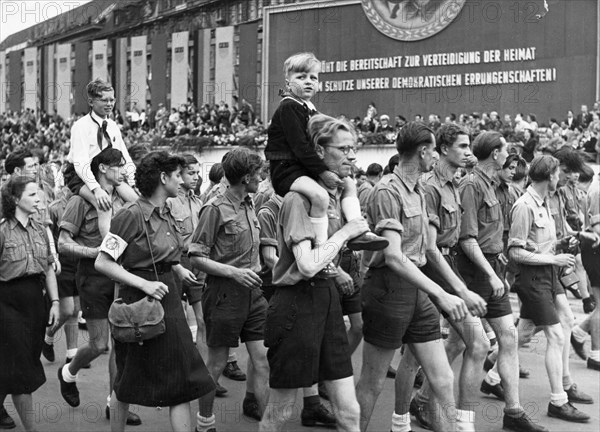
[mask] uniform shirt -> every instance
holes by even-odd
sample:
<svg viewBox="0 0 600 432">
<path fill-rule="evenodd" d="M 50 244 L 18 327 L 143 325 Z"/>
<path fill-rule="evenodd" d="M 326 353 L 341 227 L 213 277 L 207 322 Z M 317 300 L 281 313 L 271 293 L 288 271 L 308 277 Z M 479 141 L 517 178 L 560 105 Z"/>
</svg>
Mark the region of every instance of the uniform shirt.
<svg viewBox="0 0 600 432">
<path fill-rule="evenodd" d="M 596 175 L 588 191 L 587 200 L 587 204 L 588 220 L 590 228 L 597 224 L 600 224 L 600 179 Z"/>
<path fill-rule="evenodd" d="M 585 209 L 582 204 L 585 202 L 585 193 L 574 185 L 568 183 L 560 188 L 558 193 L 562 195 L 566 216 L 567 221 L 574 231 L 580 231 L 583 224 Z"/>
<path fill-rule="evenodd" d="M 451 172 L 444 168 L 444 163 L 438 163 L 431 172 L 425 174 L 422 182 L 429 219 L 429 223 L 436 227 L 437 233 L 437 246 L 452 248 L 458 243 L 462 211 L 459 194 L 453 182 L 454 176 Z"/>
<path fill-rule="evenodd" d="M 94 206 L 78 195 L 74 195 L 68 201 L 61 221 L 59 225 L 61 230 L 69 232 L 77 243 L 86 247 L 93 248 L 99 247 L 102 243 L 103 239 L 98 227 L 98 212 Z M 112 195 L 112 208 L 113 214 L 125 205 L 125 202 L 118 194 L 115 189 Z"/>
<path fill-rule="evenodd" d="M 112 147 L 121 151 L 126 163 L 125 169 L 128 177 L 128 182 L 131 186 L 135 184 L 135 167 L 122 138 L 120 130 L 117 124 L 109 118 L 105 119 L 101 118 L 93 112 L 82 117 L 74 123 L 71 129 L 70 149 L 67 160 L 73 164 L 77 174 L 88 187 L 92 191 L 100 186 L 93 174 L 90 166 L 92 158 L 101 152 L 101 150 L 108 146 L 107 140 L 103 135 L 102 142 L 102 149 L 98 146 L 97 135 L 98 131 L 101 126 L 103 121 L 107 121 L 107 132 L 111 139 Z"/>
<path fill-rule="evenodd" d="M 550 211 L 555 223 L 555 227 L 557 239 L 563 239 L 567 234 L 566 228 L 568 225 L 562 196 L 556 191 L 554 192 L 550 192 L 547 200 L 549 205 Z"/>
<path fill-rule="evenodd" d="M 199 218 L 199 214 L 203 204 L 199 197 L 191 190 L 187 191 L 180 187 L 177 197 L 167 199 L 167 204 L 169 207 L 171 212 L 179 226 L 184 243 L 183 253 L 186 254 L 189 248 L 194 231 L 198 224 Z"/>
<path fill-rule="evenodd" d="M 515 247 L 519 247 L 535 254 L 555 254 L 556 233 L 554 221 L 549 208 L 547 201 L 538 194 L 532 186 L 529 186 L 525 194 L 517 200 L 511 211 L 511 219 L 513 223 L 510 228 L 508 244 L 508 248 Z"/>
<path fill-rule="evenodd" d="M 475 238 L 484 254 L 498 254 L 502 252 L 503 246 L 502 238 L 503 232 L 503 218 L 501 212 L 501 207 L 495 192 L 496 181 L 489 177 L 480 167 L 476 166 L 471 173 L 461 179 L 459 187 L 460 197 L 464 212 L 461 222 L 460 240 Z"/>
<path fill-rule="evenodd" d="M 161 208 L 154 206 L 146 197 L 140 197 L 136 202 L 127 204 L 116 213 L 111 222 L 110 232 L 103 241 L 100 250 L 109 255 L 126 269 L 139 268 L 151 269 L 153 265 L 144 226 L 146 227 L 154 258 L 156 263 L 162 262 L 179 263 L 183 242 L 176 222 L 169 209 L 166 205 Z"/>
<path fill-rule="evenodd" d="M 365 215 L 368 202 L 368 198 L 371 191 L 372 191 L 374 186 L 366 179 L 357 189 L 357 195 L 359 200 L 362 213 Z"/>
<path fill-rule="evenodd" d="M 503 226 L 504 234 L 508 235 L 511 223 L 510 214 L 511 210 L 513 206 L 516 201 L 514 194 L 510 190 L 510 186 L 506 183 L 500 180 L 499 181 L 495 190 L 497 198 L 499 202 L 503 217 Z"/>
<path fill-rule="evenodd" d="M 247 195 L 241 202 L 228 188 L 222 197 L 215 198 L 202 207 L 198 225 L 193 235 L 189 250 L 189 255 L 204 258 L 209 258 L 214 261 L 239 268 L 250 269 L 257 273 L 260 271 L 259 248 L 259 235 L 260 227 L 251 198 Z"/>
<path fill-rule="evenodd" d="M 60 231 L 60 222 L 67 203 L 70 197 L 70 193 L 63 193 L 60 198 L 51 203 L 48 208 L 48 212 L 51 222 L 52 220 L 51 228 L 54 238 L 55 244 L 58 245 L 58 239 Z M 76 273 L 77 265 L 77 260 L 63 253 L 64 254 L 59 254 L 59 259 L 61 266 L 61 275 L 64 276 L 68 274 L 73 275 Z"/>
<path fill-rule="evenodd" d="M 26 226 L 24 226 L 15 218 L 3 219 L 0 222 L 0 282 L 6 282 L 16 278 L 45 273 L 49 265 L 54 263 L 46 230 L 43 226 L 30 218 Z"/>
<path fill-rule="evenodd" d="M 259 209 L 271 198 L 274 193 L 274 190 L 270 178 L 266 178 L 266 179 L 262 181 L 259 185 L 257 192 L 253 195 L 253 200 L 255 207 L 255 209 Z"/>
<path fill-rule="evenodd" d="M 416 180 L 411 179 L 398 165 L 391 176 L 384 177 L 377 184 L 369 196 L 367 208 L 367 219 L 371 230 L 377 234 L 381 234 L 385 230 L 397 231 L 401 236 L 401 243 L 402 253 L 414 263 L 418 268 L 426 264 L 426 238 L 429 221 L 424 197 Z M 386 266 L 383 251 L 372 252 L 364 251 L 364 261 L 369 268 L 381 268 Z"/>
<path fill-rule="evenodd" d="M 257 214 L 257 218 L 261 227 L 260 232 L 260 247 L 271 246 L 277 248 L 278 246 L 277 229 L 280 211 L 282 203 L 282 198 L 276 194 L 273 194 L 269 200 L 260 208 Z M 260 276 L 263 282 L 263 286 L 268 286 L 272 285 L 272 269 L 268 268 L 265 264 L 261 253 L 260 257 L 261 261 L 261 269 Z"/>
<path fill-rule="evenodd" d="M 305 196 L 295 192 L 289 192 L 283 200 L 281 207 L 277 229 L 279 259 L 273 270 L 273 284 L 281 286 L 292 286 L 305 279 L 299 270 L 293 251 L 293 247 L 305 240 L 309 240 L 314 248 L 316 237 L 309 215 L 310 211 L 310 202 Z M 328 233 L 329 237 L 339 230 L 344 225 L 341 208 L 341 195 L 338 191 L 335 195 L 329 194 L 329 202 L 327 211 L 328 217 Z M 331 251 L 337 254 L 333 262 L 338 264 L 340 251 Z"/>
</svg>

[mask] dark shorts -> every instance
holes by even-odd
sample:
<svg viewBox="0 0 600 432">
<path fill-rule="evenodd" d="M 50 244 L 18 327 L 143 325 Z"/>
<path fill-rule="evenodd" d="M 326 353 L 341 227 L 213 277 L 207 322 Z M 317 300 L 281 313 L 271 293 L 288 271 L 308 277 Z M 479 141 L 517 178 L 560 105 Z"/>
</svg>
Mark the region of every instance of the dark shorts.
<svg viewBox="0 0 600 432">
<path fill-rule="evenodd" d="M 581 249 L 581 253 L 582 261 L 584 268 L 590 280 L 590 283 L 592 287 L 600 288 L 600 247 L 592 248 L 588 245 L 583 244 Z"/>
<path fill-rule="evenodd" d="M 522 303 L 520 314 L 520 318 L 531 320 L 537 326 L 545 326 L 557 324 L 560 322 L 555 303 L 557 294 L 565 293 L 563 289 L 559 290 L 560 284 L 556 267 L 551 265 L 539 266 L 520 265 L 521 285 L 518 292 L 518 296 Z"/>
<path fill-rule="evenodd" d="M 447 283 L 447 282 L 441 275 L 434 267 L 430 262 L 426 262 L 428 263 L 421 267 L 421 271 L 430 279 L 443 288 L 446 292 L 451 294 L 455 294 L 454 288 Z M 453 251 L 449 254 L 442 254 L 443 257 L 450 267 L 459 278 L 464 281 L 462 277 L 459 272 L 456 260 L 456 255 Z"/>
<path fill-rule="evenodd" d="M 208 276 L 204 294 L 202 300 L 203 313 L 206 326 L 207 343 L 208 347 L 238 347 L 240 338 L 242 343 L 263 340 L 266 314 L 268 304 L 262 294 L 261 288 L 249 289 L 241 286 L 231 279 Z"/>
<path fill-rule="evenodd" d="M 279 196 L 285 196 L 290 190 L 292 184 L 300 177 L 305 176 L 313 178 L 302 164 L 295 160 L 270 160 L 270 174 L 274 190 Z"/>
<path fill-rule="evenodd" d="M 73 194 L 78 195 L 81 188 L 85 185 L 84 181 L 80 178 L 76 172 L 73 164 L 68 162 L 67 161 L 64 171 L 64 184 L 70 189 Z"/>
<path fill-rule="evenodd" d="M 265 332 L 265 344 L 268 348 L 267 356 L 270 368 L 269 384 L 271 388 L 300 388 L 309 387 L 318 382 L 326 380 L 336 380 L 353 376 L 351 357 L 338 292 L 331 280 L 314 280 L 304 281 L 290 287 L 277 287 L 268 308 Z"/>
<path fill-rule="evenodd" d="M 362 292 L 363 306 L 362 316 L 364 340 L 371 344 L 384 349 L 397 349 L 404 343 L 422 343 L 436 340 L 441 338 L 439 312 L 426 294 L 415 286 L 401 279 L 390 269 L 385 267 L 378 269 L 370 269 L 366 274 Z"/>
<path fill-rule="evenodd" d="M 356 254 L 348 249 L 344 249 L 341 256 L 340 267 L 350 275 L 353 279 L 354 291 L 352 294 L 340 294 L 342 307 L 342 311 L 343 315 L 350 315 L 362 312 L 361 284 L 360 269 L 360 263 Z"/>
<path fill-rule="evenodd" d="M 183 301 L 187 301 L 191 305 L 192 305 L 201 301 L 204 287 L 199 285 L 190 286 L 183 284 L 182 280 L 177 276 L 175 276 L 175 281 L 178 289 L 180 293 L 180 296 Z M 186 269 L 191 270 L 192 268 L 190 260 L 186 253 L 181 256 L 180 264 Z"/>
<path fill-rule="evenodd" d="M 273 285 L 269 285 L 267 286 L 263 285 L 261 288 L 263 295 L 267 301 L 268 302 L 270 302 L 270 300 L 275 292 L 275 291 L 277 287 Z"/>
<path fill-rule="evenodd" d="M 56 277 L 57 281 L 59 299 L 70 297 L 80 296 L 77 288 L 76 277 L 76 273 L 66 272 L 63 271 Z"/>
<path fill-rule="evenodd" d="M 108 311 L 114 299 L 114 288 L 115 282 L 106 276 L 95 270 L 94 265 L 95 259 L 81 259 L 78 268 L 76 275 L 77 290 L 79 291 L 82 314 L 85 319 L 108 319 Z"/>
<path fill-rule="evenodd" d="M 499 298 L 492 297 L 493 291 L 488 278 L 487 274 L 480 269 L 463 253 L 457 254 L 457 264 L 459 271 L 465 282 L 468 289 L 480 295 L 487 303 L 487 314 L 480 318 L 488 318 L 490 319 L 503 317 L 512 314 L 512 310 L 509 297 L 509 293 L 505 290 L 504 295 Z M 496 255 L 486 255 L 487 260 L 498 277 L 503 280 L 504 267 Z"/>
</svg>

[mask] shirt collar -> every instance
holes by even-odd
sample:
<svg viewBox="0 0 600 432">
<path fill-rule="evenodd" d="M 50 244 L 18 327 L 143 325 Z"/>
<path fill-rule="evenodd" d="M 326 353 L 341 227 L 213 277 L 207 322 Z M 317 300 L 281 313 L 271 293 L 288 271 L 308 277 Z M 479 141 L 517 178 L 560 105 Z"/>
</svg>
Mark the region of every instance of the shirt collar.
<svg viewBox="0 0 600 432">
<path fill-rule="evenodd" d="M 543 206 L 545 202 L 543 198 L 536 192 L 534 188 L 530 185 L 527 189 L 527 191 L 533 198 L 539 207 Z"/>
<path fill-rule="evenodd" d="M 137 202 L 140 206 L 145 221 L 149 221 L 152 215 L 152 213 L 156 210 L 160 215 L 160 210 L 159 208 L 154 206 L 148 199 L 144 197 L 140 197 L 137 201 Z M 163 210 L 163 212 L 168 210 L 166 206 L 165 206 Z"/>
<path fill-rule="evenodd" d="M 244 204 L 247 206 L 251 206 L 253 205 L 252 200 L 249 195 L 246 195 L 242 201 L 240 201 L 233 193 L 230 187 L 225 191 L 224 196 L 224 198 L 231 202 L 232 206 L 233 206 L 236 213 L 238 212 L 242 204 Z"/>
<path fill-rule="evenodd" d="M 101 125 L 103 121 L 105 121 L 109 119 L 107 118 L 103 118 L 99 116 L 93 111 L 92 112 L 91 110 L 90 115 L 97 123 Z"/>
<path fill-rule="evenodd" d="M 478 173 L 484 180 L 487 183 L 492 185 L 495 186 L 498 182 L 497 178 L 493 177 L 490 177 L 481 167 L 477 166 L 473 167 L 473 172 Z"/>
<path fill-rule="evenodd" d="M 28 229 L 26 228 L 31 225 L 31 219 L 29 218 L 26 226 L 23 226 L 16 218 L 15 216 L 7 221 L 11 230 L 12 230 L 18 225 L 22 226 L 24 229 Z"/>
<path fill-rule="evenodd" d="M 406 185 L 408 189 L 414 191 L 418 182 L 419 175 L 412 175 L 408 171 L 400 169 L 400 165 L 397 165 L 394 170 L 394 174 Z"/>
<path fill-rule="evenodd" d="M 442 185 L 449 183 L 453 184 L 454 175 L 449 168 L 449 165 L 441 160 L 434 166 L 434 173 L 441 182 Z"/>
</svg>

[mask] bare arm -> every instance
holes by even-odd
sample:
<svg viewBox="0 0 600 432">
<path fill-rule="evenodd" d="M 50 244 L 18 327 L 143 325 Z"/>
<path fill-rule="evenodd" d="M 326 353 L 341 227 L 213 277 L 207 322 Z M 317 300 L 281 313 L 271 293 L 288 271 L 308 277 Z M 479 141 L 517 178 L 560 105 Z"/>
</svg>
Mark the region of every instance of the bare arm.
<svg viewBox="0 0 600 432">
<path fill-rule="evenodd" d="M 267 267 L 271 270 L 274 268 L 279 258 L 277 254 L 278 254 L 277 248 L 275 246 L 265 245 L 261 247 L 261 254 L 264 261 Z"/>
<path fill-rule="evenodd" d="M 71 258 L 77 259 L 78 258 L 86 258 L 93 259 L 98 256 L 99 248 L 93 248 L 84 246 L 79 244 L 73 240 L 71 233 L 63 229 L 60 232 L 58 242 L 58 247 L 59 253 L 63 254 Z"/>
</svg>

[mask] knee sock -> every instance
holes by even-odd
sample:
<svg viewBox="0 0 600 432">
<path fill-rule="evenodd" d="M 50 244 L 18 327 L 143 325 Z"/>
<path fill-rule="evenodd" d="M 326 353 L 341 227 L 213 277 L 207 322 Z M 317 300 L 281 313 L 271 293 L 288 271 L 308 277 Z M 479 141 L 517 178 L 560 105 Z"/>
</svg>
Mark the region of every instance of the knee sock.
<svg viewBox="0 0 600 432">
<path fill-rule="evenodd" d="M 457 419 L 457 432 L 475 432 L 474 421 L 475 414 L 473 411 L 456 409 Z"/>
<path fill-rule="evenodd" d="M 320 404 L 320 398 L 317 393 L 317 395 L 309 396 L 303 398 L 303 405 L 304 409 L 312 409 L 317 408 Z"/>
<path fill-rule="evenodd" d="M 199 432 L 206 432 L 212 427 L 214 427 L 215 423 L 215 416 L 214 414 L 209 417 L 203 417 L 198 412 L 196 418 L 197 416 L 196 431 Z"/>
<path fill-rule="evenodd" d="M 550 395 L 550 403 L 556 406 L 559 407 L 567 403 L 568 401 L 568 397 L 567 393 L 563 391 L 564 392 L 556 394 L 552 393 Z"/>
<path fill-rule="evenodd" d="M 485 380 L 488 384 L 492 385 L 496 385 L 500 383 L 501 379 L 497 371 L 497 361 L 493 368 L 488 371 L 486 377 L 485 375 Z"/>
<path fill-rule="evenodd" d="M 46 344 L 51 345 L 54 343 L 56 337 L 52 336 L 45 335 L 45 336 L 44 340 Z"/>
<path fill-rule="evenodd" d="M 66 357 L 70 359 L 74 358 L 77 353 L 78 349 L 76 348 L 72 349 L 67 349 L 66 352 Z"/>
<path fill-rule="evenodd" d="M 328 238 L 328 231 L 327 233 L 329 221 L 327 216 L 324 217 L 317 218 L 309 217 L 312 226 L 315 231 L 315 237 L 316 235 L 315 243 L 319 245 L 325 243 Z"/>
<path fill-rule="evenodd" d="M 589 358 L 596 361 L 600 361 L 600 350 L 591 350 L 589 354 Z"/>
<path fill-rule="evenodd" d="M 343 213 L 345 217 L 348 221 L 362 217 L 360 206 L 360 202 L 357 196 L 350 196 L 342 199 L 341 202 L 341 206 Z"/>
<path fill-rule="evenodd" d="M 67 364 L 62 367 L 62 376 L 64 381 L 68 383 L 72 383 L 77 381 L 77 375 L 79 374 L 72 375 L 69 371 L 68 364 Z"/>
<path fill-rule="evenodd" d="M 401 415 L 397 414 L 394 412 L 392 416 L 392 429 L 391 427 L 392 432 L 411 432 L 411 425 L 410 414 L 406 413 Z"/>
</svg>

